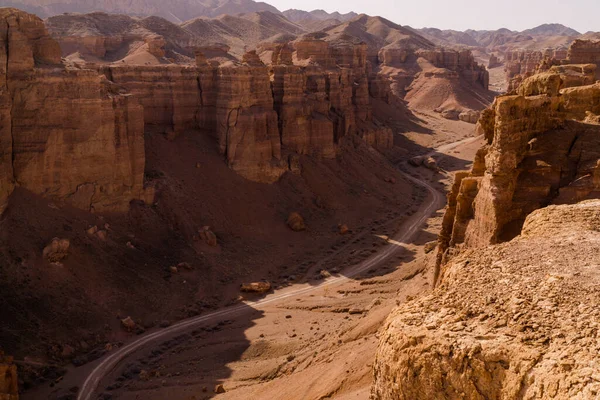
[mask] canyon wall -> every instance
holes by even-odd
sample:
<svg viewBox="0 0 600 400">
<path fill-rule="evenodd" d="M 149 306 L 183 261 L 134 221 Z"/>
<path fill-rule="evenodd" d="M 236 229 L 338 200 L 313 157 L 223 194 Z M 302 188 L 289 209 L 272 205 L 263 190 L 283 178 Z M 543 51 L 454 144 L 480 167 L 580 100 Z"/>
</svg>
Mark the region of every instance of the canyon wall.
<svg viewBox="0 0 600 400">
<path fill-rule="evenodd" d="M 465 252 L 454 258 L 445 266 L 446 274 L 434 292 L 404 304 L 392 312 L 381 332 L 380 343 L 374 366 L 373 398 L 384 400 L 443 399 L 451 400 L 466 399 L 482 400 L 487 399 L 593 399 L 600 393 L 600 383 L 596 378 L 600 372 L 597 362 L 598 342 L 597 320 L 600 315 L 598 304 L 600 282 L 597 267 L 589 262 L 600 255 L 598 232 L 600 228 L 600 200 L 592 200 L 572 205 L 552 206 L 534 211 L 526 219 L 521 236 L 508 243 Z"/>
<path fill-rule="evenodd" d="M 273 64 L 265 65 L 254 51 L 247 53 L 241 61 L 210 62 L 196 49 L 196 65 L 149 65 L 62 63 L 60 46 L 49 37 L 42 21 L 36 17 L 14 9 L 3 9 L 0 20 L 3 25 L 0 56 L 5 58 L 1 79 L 0 118 L 3 122 L 0 131 L 0 212 L 6 207 L 8 197 L 16 185 L 45 196 L 86 210 L 102 212 L 124 212 L 132 199 L 151 200 L 153 191 L 143 188 L 144 166 L 144 132 L 165 133 L 171 140 L 184 131 L 194 131 L 212 136 L 227 164 L 246 179 L 271 184 L 290 168 L 296 154 L 332 158 L 339 152 L 339 143 L 346 135 L 359 135 L 370 145 L 384 150 L 393 144 L 392 131 L 373 119 L 369 94 L 365 45 L 346 42 L 331 44 L 321 40 L 301 40 L 278 47 Z M 155 52 L 164 47 L 164 41 L 157 40 Z"/>
<path fill-rule="evenodd" d="M 108 79 L 132 94 L 143 105 L 146 130 L 166 133 L 173 137 L 188 130 L 199 130 L 214 137 L 229 166 L 247 179 L 267 183 L 274 182 L 289 169 L 289 157 L 295 154 L 332 158 L 337 154 L 339 141 L 345 136 L 353 134 L 361 136 L 370 145 L 382 149 L 392 147 L 392 131 L 373 120 L 367 79 L 366 49 L 363 45 L 347 44 L 334 47 L 322 40 L 300 40 L 291 44 L 264 46 L 261 58 L 253 51 L 246 54 L 241 63 L 233 62 L 210 65 L 199 51 L 196 66 L 174 65 L 146 66 L 106 65 L 98 68 Z M 268 59 L 272 63 L 266 66 L 260 59 Z"/>
<path fill-rule="evenodd" d="M 556 66 L 575 65 L 595 65 L 600 68 L 600 41 L 596 41 L 577 39 L 572 43 L 568 49 L 547 49 L 543 51 L 513 51 L 505 53 L 505 70 L 506 78 L 509 83 L 508 91 L 511 92 L 517 89 L 523 80 L 533 75 L 545 72 Z M 596 69 L 595 80 L 599 77 L 600 70 Z"/>
<path fill-rule="evenodd" d="M 596 361 L 598 333 L 595 322 L 598 317 L 598 275 L 596 266 L 589 263 L 600 255 L 598 236 L 600 225 L 600 84 L 564 88 L 561 69 L 528 77 L 518 89 L 523 95 L 498 96 L 493 106 L 483 112 L 479 123 L 486 139 L 485 145 L 478 151 L 471 172 L 457 173 L 450 193 L 439 239 L 438 265 L 435 290 L 392 311 L 382 332 L 374 369 L 372 397 L 384 400 L 425 398 L 456 399 L 513 399 L 536 398 L 585 399 L 598 397 L 600 383 L 594 378 L 600 371 Z M 561 67 L 587 69 L 582 65 Z"/>
<path fill-rule="evenodd" d="M 600 66 L 600 41 L 596 41 L 584 40 L 578 39 L 573 42 L 569 48 L 568 53 L 568 57 L 570 63 L 577 64 L 585 64 L 592 63 Z"/>
<path fill-rule="evenodd" d="M 37 17 L 12 9 L 1 9 L 0 14 L 0 85 L 2 92 L 0 102 L 2 152 L 0 156 L 0 212 L 6 207 L 7 199 L 15 185 L 56 200 L 66 202 L 83 209 L 110 212 L 125 211 L 132 199 L 144 199 L 148 195 L 143 188 L 144 158 L 143 117 L 142 108 L 134 97 L 116 92 L 113 85 L 94 71 L 65 69 L 61 64 L 60 49 L 57 43 L 48 37 L 43 22 Z"/>
<path fill-rule="evenodd" d="M 548 87 L 552 95 L 537 93 L 533 96 L 506 96 L 497 98 L 493 106 L 485 112 L 481 123 L 488 142 L 479 152 L 471 173 L 467 175 L 458 175 L 453 189 L 449 196 L 450 206 L 446 214 L 440 238 L 442 252 L 447 249 L 463 245 L 470 248 L 481 247 L 511 239 L 519 234 L 526 216 L 535 210 L 551 204 L 575 203 L 590 198 L 596 198 L 600 193 L 599 181 L 595 178 L 600 172 L 598 165 L 600 159 L 599 142 L 600 127 L 597 123 L 600 112 L 600 84 L 562 89 L 543 83 L 535 86 L 534 81 L 548 81 L 548 75 L 543 74 L 531 77 L 525 87 L 532 84 L 538 89 Z M 555 82 L 560 85 L 560 75 L 555 73 Z"/>
</svg>

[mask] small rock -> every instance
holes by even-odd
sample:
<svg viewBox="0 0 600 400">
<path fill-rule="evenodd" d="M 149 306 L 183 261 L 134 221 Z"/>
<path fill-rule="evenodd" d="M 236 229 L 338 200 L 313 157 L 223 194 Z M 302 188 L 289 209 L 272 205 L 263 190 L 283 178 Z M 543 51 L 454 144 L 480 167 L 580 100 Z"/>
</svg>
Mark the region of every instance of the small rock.
<svg viewBox="0 0 600 400">
<path fill-rule="evenodd" d="M 126 246 L 131 249 L 136 250 L 136 248 L 131 242 L 127 242 Z"/>
<path fill-rule="evenodd" d="M 91 236 L 95 235 L 98 231 L 98 227 L 97 226 L 93 226 L 86 230 L 86 233 Z"/>
<path fill-rule="evenodd" d="M 426 254 L 428 254 L 432 252 L 437 246 L 437 241 L 433 241 L 424 245 L 424 250 Z"/>
<path fill-rule="evenodd" d="M 190 270 L 190 271 L 194 269 L 193 268 L 189 263 L 185 262 L 182 262 L 177 265 L 177 268 L 181 269 Z"/>
<path fill-rule="evenodd" d="M 342 224 L 340 225 L 339 226 L 339 233 L 342 235 L 344 235 L 348 233 L 349 232 L 349 228 L 346 224 Z"/>
<path fill-rule="evenodd" d="M 199 236 L 201 240 L 202 240 L 207 244 L 212 247 L 216 247 L 218 242 L 217 241 L 217 237 L 214 232 L 212 232 L 209 226 L 204 226 L 199 232 Z"/>
<path fill-rule="evenodd" d="M 295 212 L 293 212 L 288 216 L 287 223 L 288 227 L 294 231 L 298 232 L 306 229 L 305 223 L 302 217 L 299 213 Z"/>
<path fill-rule="evenodd" d="M 129 316 L 128 317 L 121 320 L 122 326 L 128 331 L 132 331 L 136 328 L 136 324 L 133 319 Z"/>
<path fill-rule="evenodd" d="M 175 266 L 171 266 L 169 269 L 172 275 L 173 274 L 177 274 L 178 272 L 178 268 Z"/>
<path fill-rule="evenodd" d="M 219 394 L 225 393 L 226 391 L 223 385 L 221 384 L 217 385 L 216 385 L 214 389 L 214 393 Z"/>
<path fill-rule="evenodd" d="M 143 381 L 148 381 L 150 378 L 150 374 L 145 370 L 141 370 L 139 374 L 139 379 Z"/>
<path fill-rule="evenodd" d="M 99 230 L 96 234 L 96 235 L 100 240 L 105 241 L 107 240 L 108 232 L 104 230 Z"/>
<path fill-rule="evenodd" d="M 323 278 L 327 278 L 331 277 L 331 275 L 327 270 L 324 270 L 320 271 L 320 276 Z"/>
<path fill-rule="evenodd" d="M 50 262 L 58 262 L 64 259 L 68 256 L 70 246 L 70 242 L 68 239 L 64 239 L 54 238 L 49 245 L 44 248 L 43 253 L 43 257 Z"/>
</svg>

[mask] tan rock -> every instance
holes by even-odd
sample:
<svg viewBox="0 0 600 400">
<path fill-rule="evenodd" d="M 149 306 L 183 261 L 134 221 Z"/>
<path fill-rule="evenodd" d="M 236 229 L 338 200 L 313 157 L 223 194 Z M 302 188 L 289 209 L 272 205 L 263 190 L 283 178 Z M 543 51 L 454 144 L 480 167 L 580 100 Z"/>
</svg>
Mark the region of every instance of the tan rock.
<svg viewBox="0 0 600 400">
<path fill-rule="evenodd" d="M 296 232 L 305 230 L 306 228 L 304 221 L 304 220 L 301 215 L 296 212 L 292 212 L 288 217 L 287 222 L 288 227 L 294 231 L 296 231 Z"/>
<path fill-rule="evenodd" d="M 434 292 L 402 305 L 391 313 L 381 332 L 380 342 L 374 366 L 373 398 L 385 400 L 398 399 L 451 399 L 594 398 L 599 385 L 595 379 L 579 378 L 599 375 L 600 369 L 596 364 L 598 333 L 590 324 L 598 313 L 595 301 L 600 291 L 597 273 L 589 270 L 589 256 L 600 251 L 597 232 L 600 227 L 600 201 L 596 199 L 578 204 L 543 208 L 535 211 L 526 218 L 521 236 L 507 243 L 469 251 L 455 257 L 446 266 L 446 274 Z M 536 383 L 523 386 L 523 381 Z M 563 249 L 568 242 L 569 250 Z"/>
<path fill-rule="evenodd" d="M 480 117 L 480 112 L 473 110 L 468 110 L 461 112 L 458 117 L 458 119 L 464 122 L 475 124 L 477 123 Z"/>
<path fill-rule="evenodd" d="M 68 239 L 64 239 L 54 238 L 49 245 L 46 246 L 43 251 L 43 257 L 50 262 L 59 262 L 66 258 L 69 254 L 70 242 Z"/>
<path fill-rule="evenodd" d="M 254 282 L 252 283 L 245 283 L 241 285 L 240 289 L 242 292 L 253 293 L 266 293 L 270 291 L 271 289 L 271 284 L 268 282 Z"/>
</svg>

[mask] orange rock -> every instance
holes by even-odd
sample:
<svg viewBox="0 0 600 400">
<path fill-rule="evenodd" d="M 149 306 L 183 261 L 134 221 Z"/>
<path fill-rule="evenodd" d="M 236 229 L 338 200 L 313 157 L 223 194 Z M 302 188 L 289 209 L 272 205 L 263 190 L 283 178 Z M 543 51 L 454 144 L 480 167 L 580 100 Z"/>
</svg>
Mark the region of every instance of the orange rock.
<svg viewBox="0 0 600 400">
<path fill-rule="evenodd" d="M 240 289 L 242 292 L 255 293 L 265 293 L 270 291 L 271 289 L 271 284 L 268 282 L 255 282 L 253 283 L 245 283 L 241 285 Z"/>
<path fill-rule="evenodd" d="M 206 226 L 199 231 L 199 235 L 200 239 L 210 246 L 215 247 L 216 247 L 218 243 L 217 240 L 217 236 L 210 229 L 210 227 Z"/>
<path fill-rule="evenodd" d="M 4 353 L 0 352 L 0 399 L 5 400 L 18 400 L 19 398 L 18 388 L 17 367 L 14 365 L 12 357 L 4 356 Z"/>
<path fill-rule="evenodd" d="M 43 257 L 50 262 L 54 263 L 59 262 L 66 258 L 69 254 L 70 242 L 68 239 L 64 239 L 54 238 L 49 245 L 44 248 L 43 253 Z"/>
<path fill-rule="evenodd" d="M 346 224 L 343 224 L 339 225 L 339 232 L 341 235 L 345 235 L 345 234 L 349 233 L 349 229 L 347 225 Z"/>
<path fill-rule="evenodd" d="M 287 220 L 287 224 L 289 228 L 296 232 L 305 230 L 306 228 L 304 221 L 301 215 L 296 212 L 292 212 L 289 216 Z"/>
</svg>

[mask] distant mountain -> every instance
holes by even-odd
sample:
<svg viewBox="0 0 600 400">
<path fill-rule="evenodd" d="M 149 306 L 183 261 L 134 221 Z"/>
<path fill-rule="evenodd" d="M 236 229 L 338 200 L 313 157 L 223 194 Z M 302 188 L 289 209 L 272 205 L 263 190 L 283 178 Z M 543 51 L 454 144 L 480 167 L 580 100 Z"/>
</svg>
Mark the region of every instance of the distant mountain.
<svg viewBox="0 0 600 400">
<path fill-rule="evenodd" d="M 341 22 L 345 22 L 351 20 L 359 15 L 353 12 L 345 14 L 341 14 L 338 12 L 328 13 L 323 10 L 314 10 L 309 12 L 301 10 L 293 9 L 283 11 L 283 15 L 288 19 L 293 22 L 320 21 L 333 20 L 337 20 Z"/>
<path fill-rule="evenodd" d="M 64 13 L 87 13 L 98 11 L 136 16 L 158 16 L 177 23 L 203 16 L 208 17 L 214 17 L 224 14 L 235 14 L 268 11 L 279 14 L 279 10 L 267 3 L 248 0 L 179 0 L 175 1 L 155 0 L 129 0 L 125 1 L 103 0 L 3 0 L 1 6 L 14 7 L 33 13 L 43 18 Z"/>
<path fill-rule="evenodd" d="M 523 31 L 522 34 L 536 36 L 573 36 L 573 37 L 582 35 L 577 31 L 561 24 L 544 24 L 537 27 Z"/>
<path fill-rule="evenodd" d="M 518 32 L 503 28 L 496 30 L 465 30 L 467 31 L 443 30 L 432 28 L 415 29 L 419 33 L 436 44 L 441 46 L 462 47 L 475 47 L 484 48 L 490 51 L 504 51 L 512 49 L 524 49 L 537 50 L 549 47 L 553 48 L 566 47 L 576 38 L 582 36 L 580 33 L 573 29 L 560 24 L 544 24 L 537 27 Z M 590 32 L 586 35 L 591 36 Z"/>
</svg>

